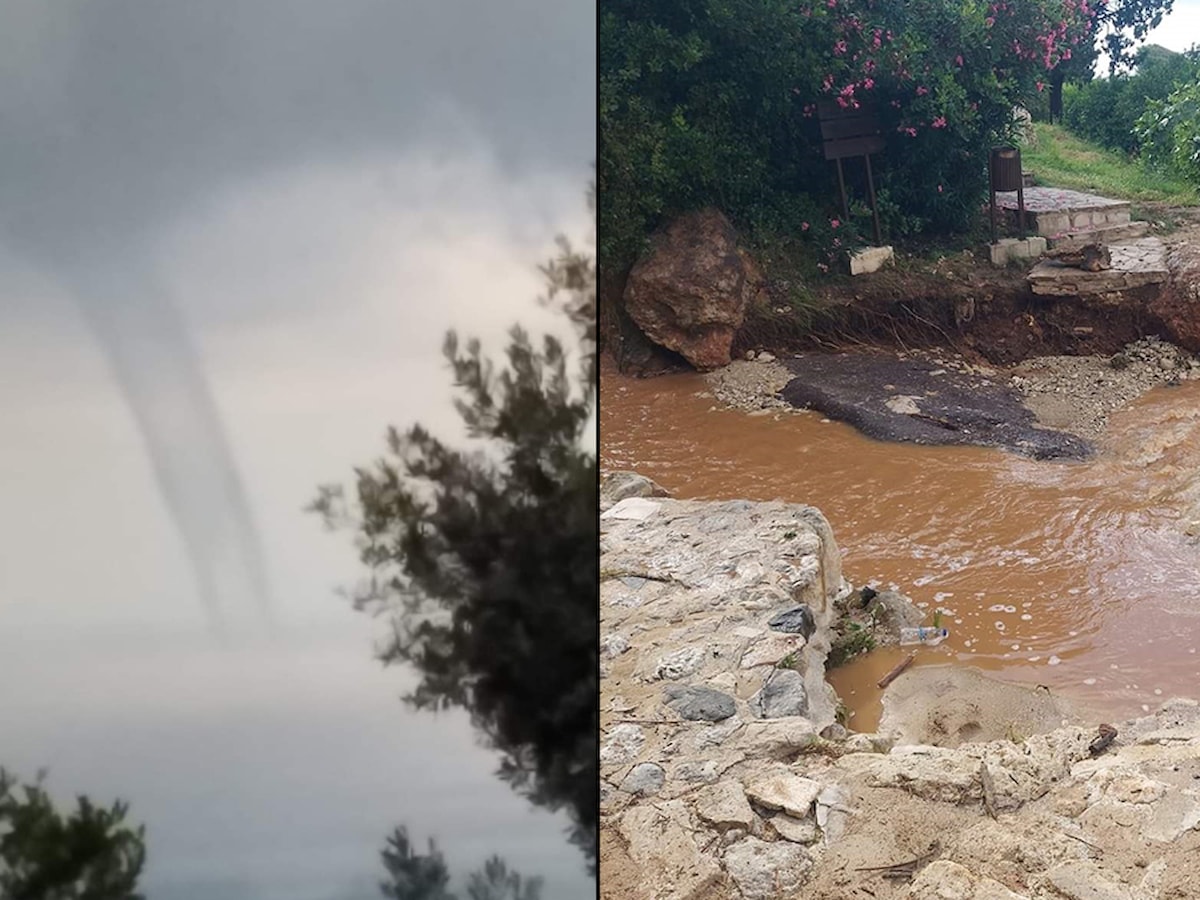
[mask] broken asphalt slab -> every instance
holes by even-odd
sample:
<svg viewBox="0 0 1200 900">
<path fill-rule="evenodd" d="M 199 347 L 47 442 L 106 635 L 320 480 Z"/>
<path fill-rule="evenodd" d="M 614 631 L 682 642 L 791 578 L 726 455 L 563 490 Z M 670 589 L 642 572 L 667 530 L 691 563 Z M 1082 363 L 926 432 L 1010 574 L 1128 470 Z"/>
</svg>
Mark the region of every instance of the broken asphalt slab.
<svg viewBox="0 0 1200 900">
<path fill-rule="evenodd" d="M 935 445 L 974 445 L 1002 448 L 1038 459 L 1085 459 L 1093 453 L 1093 447 L 1083 439 L 1067 433 L 1038 427 L 1033 413 L 1022 404 L 1020 395 L 1011 387 L 985 375 L 948 368 L 927 360 L 875 352 L 830 354 L 808 353 L 784 361 L 793 378 L 779 394 L 792 407 L 812 409 L 850 425 L 876 440 Z"/>
</svg>

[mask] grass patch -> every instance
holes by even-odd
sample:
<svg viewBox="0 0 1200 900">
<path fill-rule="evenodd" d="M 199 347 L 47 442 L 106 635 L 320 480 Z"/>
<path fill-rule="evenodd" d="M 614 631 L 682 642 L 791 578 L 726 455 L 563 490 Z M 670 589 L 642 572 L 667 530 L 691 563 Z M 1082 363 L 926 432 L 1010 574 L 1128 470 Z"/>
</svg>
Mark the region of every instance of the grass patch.
<svg viewBox="0 0 1200 900">
<path fill-rule="evenodd" d="M 1079 138 L 1060 126 L 1036 122 L 1036 144 L 1021 148 L 1023 169 L 1033 172 L 1038 184 L 1093 192 L 1110 198 L 1150 202 L 1163 202 L 1176 205 L 1195 205 L 1200 202 L 1200 190 L 1182 179 L 1150 168 L 1138 159 L 1131 160 L 1121 153 L 1105 149 Z"/>
<path fill-rule="evenodd" d="M 845 630 L 835 636 L 831 643 L 831 647 L 826 662 L 826 669 L 832 669 L 842 665 L 858 655 L 869 652 L 875 648 L 876 642 L 872 632 L 858 622 L 847 622 L 845 626 Z"/>
</svg>

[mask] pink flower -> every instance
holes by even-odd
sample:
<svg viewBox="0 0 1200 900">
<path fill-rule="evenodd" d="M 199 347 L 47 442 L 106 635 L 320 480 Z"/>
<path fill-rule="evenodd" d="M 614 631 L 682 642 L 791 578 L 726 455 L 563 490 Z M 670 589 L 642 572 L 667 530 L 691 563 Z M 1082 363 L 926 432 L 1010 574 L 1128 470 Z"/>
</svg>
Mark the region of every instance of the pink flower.
<svg viewBox="0 0 1200 900">
<path fill-rule="evenodd" d="M 834 46 L 834 53 L 839 56 L 845 54 L 847 50 L 847 45 L 845 40 L 838 40 Z"/>
<path fill-rule="evenodd" d="M 960 54 L 956 56 L 955 61 L 956 65 L 961 68 L 964 64 L 963 56 Z"/>
<path fill-rule="evenodd" d="M 873 88 L 875 84 L 874 79 L 867 77 L 862 83 L 862 88 L 869 90 Z"/>
<path fill-rule="evenodd" d="M 944 116 L 939 116 L 932 121 L 932 127 L 937 128 L 945 128 L 947 124 L 946 120 Z"/>
<path fill-rule="evenodd" d="M 903 130 L 911 137 L 915 137 L 917 133 L 916 128 L 912 127 L 908 127 Z"/>
<path fill-rule="evenodd" d="M 923 86 L 918 86 L 916 90 L 916 95 L 921 96 L 929 93 L 928 89 Z"/>
<path fill-rule="evenodd" d="M 940 183 L 937 187 L 937 191 L 938 193 L 942 193 L 943 191 L 943 187 Z"/>
<path fill-rule="evenodd" d="M 810 223 L 806 221 L 801 223 L 801 228 L 802 232 L 807 232 L 810 227 Z"/>
<path fill-rule="evenodd" d="M 840 221 L 835 218 L 830 220 L 831 228 L 836 229 L 840 226 Z"/>
<path fill-rule="evenodd" d="M 1044 88 L 1044 83 L 1039 80 L 1036 84 L 1036 88 L 1038 92 L 1042 92 Z"/>
<path fill-rule="evenodd" d="M 986 27 L 990 28 L 994 26 L 995 22 L 994 17 L 987 17 L 985 20 Z"/>
</svg>

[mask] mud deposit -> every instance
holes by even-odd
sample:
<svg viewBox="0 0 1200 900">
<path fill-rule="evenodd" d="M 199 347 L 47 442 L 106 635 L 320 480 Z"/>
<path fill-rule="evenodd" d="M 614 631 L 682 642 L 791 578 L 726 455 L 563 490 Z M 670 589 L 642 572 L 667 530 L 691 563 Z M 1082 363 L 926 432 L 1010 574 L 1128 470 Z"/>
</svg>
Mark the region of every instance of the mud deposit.
<svg viewBox="0 0 1200 900">
<path fill-rule="evenodd" d="M 930 612 L 942 608 L 952 636 L 940 646 L 921 650 L 915 667 L 959 662 L 1030 685 L 1041 684 L 1105 711 L 1114 718 L 1141 713 L 1170 695 L 1193 695 L 1200 671 L 1200 549 L 1188 532 L 1200 529 L 1200 382 L 1155 390 L 1126 410 L 1115 412 L 1093 458 L 1085 462 L 1040 461 L 994 448 L 879 442 L 819 413 L 766 410 L 753 415 L 723 407 L 702 377 L 692 374 L 637 381 L 604 371 L 601 386 L 601 464 L 610 469 L 634 469 L 653 478 L 680 498 L 782 500 L 814 504 L 827 514 L 843 553 L 843 569 L 853 584 L 893 585 Z M 836 670 L 832 679 L 841 696 L 858 714 L 853 726 L 870 730 L 881 712 L 876 681 L 904 655 L 899 649 L 879 650 Z"/>
</svg>

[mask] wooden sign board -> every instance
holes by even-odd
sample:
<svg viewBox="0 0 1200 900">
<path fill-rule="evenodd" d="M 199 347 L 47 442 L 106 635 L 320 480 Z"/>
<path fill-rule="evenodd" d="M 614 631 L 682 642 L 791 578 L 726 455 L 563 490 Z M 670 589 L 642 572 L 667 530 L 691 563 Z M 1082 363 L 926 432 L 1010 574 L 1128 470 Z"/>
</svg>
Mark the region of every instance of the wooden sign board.
<svg viewBox="0 0 1200 900">
<path fill-rule="evenodd" d="M 827 161 L 881 152 L 885 145 L 880 129 L 878 116 L 873 106 L 861 105 L 857 110 L 851 107 L 843 108 L 835 102 L 823 101 L 818 104 L 818 110 L 824 154 Z"/>
<path fill-rule="evenodd" d="M 876 244 L 882 244 L 881 233 L 869 154 L 881 152 L 885 147 L 876 109 L 872 104 L 860 104 L 858 108 L 851 106 L 843 107 L 835 101 L 819 101 L 817 107 L 825 159 L 836 161 L 839 186 L 844 217 L 849 220 L 849 208 L 842 165 L 842 160 L 849 157 L 863 157 L 866 169 L 867 180 Z"/>
</svg>

